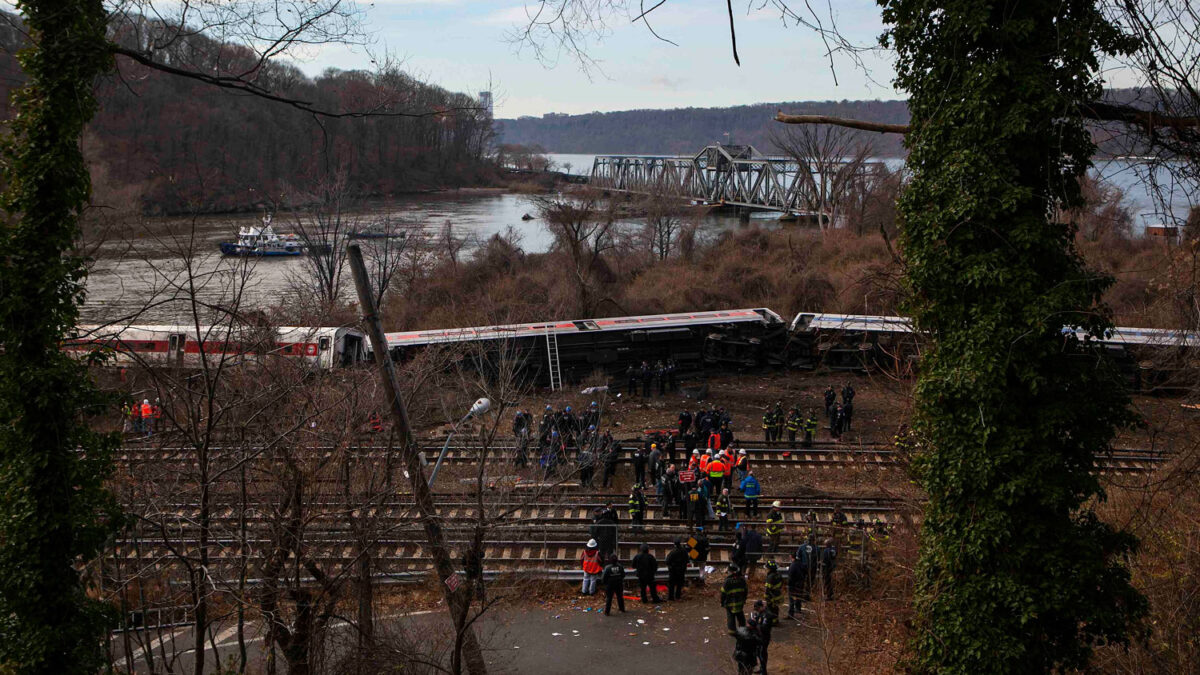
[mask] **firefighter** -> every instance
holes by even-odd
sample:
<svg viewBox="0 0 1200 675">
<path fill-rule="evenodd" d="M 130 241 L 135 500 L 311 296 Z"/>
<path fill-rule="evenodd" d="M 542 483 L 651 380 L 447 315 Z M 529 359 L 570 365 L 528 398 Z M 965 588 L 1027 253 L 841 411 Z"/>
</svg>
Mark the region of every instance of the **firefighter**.
<svg viewBox="0 0 1200 675">
<path fill-rule="evenodd" d="M 719 520 L 718 531 L 728 531 L 729 527 L 729 518 L 734 512 L 733 504 L 728 489 L 723 489 L 721 493 L 716 499 L 714 507 L 717 516 Z"/>
<path fill-rule="evenodd" d="M 784 522 L 784 517 L 781 511 L 781 502 L 777 500 L 772 503 L 772 508 L 766 519 L 766 533 L 769 540 L 770 552 L 774 553 L 778 551 Z"/>
<path fill-rule="evenodd" d="M 772 413 L 772 440 L 777 441 L 782 440 L 782 432 L 785 419 L 785 415 L 783 410 L 781 401 L 776 403 Z"/>
<path fill-rule="evenodd" d="M 634 485 L 628 502 L 631 521 L 631 531 L 639 532 L 644 529 L 643 521 L 647 505 L 647 501 L 644 495 L 641 483 Z"/>
<path fill-rule="evenodd" d="M 773 439 L 771 438 L 773 423 L 773 414 L 769 407 L 764 407 L 764 411 L 761 424 L 763 431 L 763 438 L 764 442 L 769 442 Z"/>
<path fill-rule="evenodd" d="M 799 411 L 794 407 L 789 410 L 786 420 L 786 428 L 788 437 L 789 447 L 795 450 L 796 444 L 796 436 L 801 426 L 802 422 Z"/>
<path fill-rule="evenodd" d="M 831 422 L 834 410 L 833 407 L 837 398 L 837 394 L 832 384 L 829 384 L 823 395 L 827 417 Z"/>
<path fill-rule="evenodd" d="M 813 411 L 810 409 L 803 424 L 804 438 L 802 447 L 807 448 L 811 448 L 813 444 L 813 440 L 818 427 L 818 422 Z"/>
<path fill-rule="evenodd" d="M 767 572 L 764 584 L 764 588 L 765 602 L 767 610 L 773 619 L 779 615 L 779 606 L 782 600 L 783 594 L 783 576 L 779 573 L 777 563 L 773 560 L 768 560 L 765 565 Z"/>
<path fill-rule="evenodd" d="M 727 576 L 721 590 L 720 603 L 726 612 L 728 630 L 731 635 L 735 634 L 737 628 L 745 626 L 744 606 L 748 593 L 748 587 L 746 581 L 737 565 L 731 565 Z"/>
</svg>

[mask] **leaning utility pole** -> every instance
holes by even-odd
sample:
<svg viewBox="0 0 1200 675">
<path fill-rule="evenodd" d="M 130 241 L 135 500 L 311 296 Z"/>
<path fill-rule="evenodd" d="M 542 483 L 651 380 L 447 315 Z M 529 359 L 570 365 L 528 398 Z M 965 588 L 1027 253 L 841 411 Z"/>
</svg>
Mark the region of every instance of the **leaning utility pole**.
<svg viewBox="0 0 1200 675">
<path fill-rule="evenodd" d="M 390 357 L 360 247 L 354 243 L 348 247 L 350 264 L 366 327 L 376 362 L 379 366 L 384 389 L 390 401 L 391 412 L 400 443 L 400 455 L 406 467 L 419 520 L 425 532 L 438 580 L 450 609 L 455 628 L 461 635 L 462 655 L 470 674 L 479 675 L 486 673 L 486 665 L 474 628 L 466 619 L 471 600 L 470 584 L 454 583 L 456 574 L 440 523 L 436 515 L 431 489 L 425 479 L 420 453 L 414 441 L 406 407 L 401 395 L 395 367 Z M 461 673 L 461 663 L 457 654 L 452 657 L 452 672 Z"/>
</svg>

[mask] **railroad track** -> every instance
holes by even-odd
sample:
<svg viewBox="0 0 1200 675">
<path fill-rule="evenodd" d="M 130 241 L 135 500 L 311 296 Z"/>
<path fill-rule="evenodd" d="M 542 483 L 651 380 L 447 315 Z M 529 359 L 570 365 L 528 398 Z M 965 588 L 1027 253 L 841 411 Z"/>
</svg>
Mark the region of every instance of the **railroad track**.
<svg viewBox="0 0 1200 675">
<path fill-rule="evenodd" d="M 545 537 L 531 537 L 484 540 L 484 562 L 486 566 L 507 568 L 511 571 L 523 569 L 576 569 L 587 540 L 586 536 L 566 537 L 549 532 Z M 170 546 L 149 540 L 117 542 L 105 558 L 105 565 L 110 568 L 118 564 L 136 564 L 140 566 L 175 566 L 179 563 L 178 552 L 191 552 L 190 559 L 195 560 L 194 543 L 187 540 L 172 541 Z M 424 544 L 418 541 L 385 540 L 378 541 L 372 548 L 372 564 L 378 573 L 420 572 L 431 568 L 430 556 Z M 640 534 L 621 529 L 616 553 L 627 565 L 644 542 L 661 562 L 672 547 L 675 536 L 687 538 L 685 531 L 647 530 Z M 305 542 L 305 558 L 333 569 L 347 569 L 362 557 L 353 542 L 328 541 L 324 542 Z M 818 528 L 819 537 L 834 536 L 848 554 L 861 552 L 886 538 L 887 534 L 850 528 L 826 528 Z M 227 570 L 243 564 L 240 539 L 210 541 L 209 560 L 214 568 Z M 710 564 L 730 563 L 733 546 L 732 537 L 715 532 L 711 537 Z M 806 533 L 789 534 L 785 531 L 779 552 L 764 554 L 764 559 L 774 559 L 784 565 Z M 249 557 L 249 565 L 258 571 L 264 565 L 261 550 L 272 543 L 264 539 L 247 539 L 246 546 L 253 552 Z M 468 539 L 449 530 L 446 542 L 452 549 L 460 550 L 468 544 Z"/>
<path fill-rule="evenodd" d="M 772 467 L 793 466 L 824 469 L 867 468 L 892 468 L 907 464 L 903 454 L 892 446 L 883 444 L 831 445 L 800 449 L 776 446 L 770 447 L 746 447 L 751 467 Z M 1171 456 L 1151 449 L 1123 448 L 1096 457 L 1096 466 L 1104 474 L 1137 474 L 1153 471 Z M 195 451 L 187 448 L 163 447 L 159 448 L 123 448 L 114 455 L 119 464 L 167 467 L 183 469 L 197 464 Z M 399 465 L 398 453 L 389 454 L 384 447 L 362 446 L 344 449 L 358 463 L 381 463 L 389 459 Z M 479 464 L 481 449 L 476 445 L 456 445 L 448 450 L 443 462 L 448 465 L 471 466 Z M 496 446 L 488 449 L 489 462 L 497 465 L 514 464 L 517 457 L 515 449 L 507 446 Z M 216 446 L 208 450 L 213 460 L 227 460 L 241 456 L 247 449 Z M 421 447 L 428 462 L 435 461 L 441 448 L 426 445 Z M 327 447 L 306 448 L 318 456 L 322 453 L 332 456 L 336 449 Z M 528 458 L 530 465 L 537 465 L 538 453 L 530 451 Z M 620 464 L 631 462 L 631 455 L 627 450 L 619 459 Z M 682 453 L 676 458 L 682 461 Z"/>
</svg>

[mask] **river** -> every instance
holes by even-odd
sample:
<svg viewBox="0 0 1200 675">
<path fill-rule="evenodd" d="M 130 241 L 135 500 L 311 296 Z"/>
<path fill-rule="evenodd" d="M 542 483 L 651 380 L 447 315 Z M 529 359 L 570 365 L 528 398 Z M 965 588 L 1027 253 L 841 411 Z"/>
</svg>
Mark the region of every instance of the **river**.
<svg viewBox="0 0 1200 675">
<path fill-rule="evenodd" d="M 182 294 L 187 269 L 180 252 L 190 247 L 198 253 L 190 263 L 200 283 L 195 294 L 210 303 L 227 302 L 228 292 L 238 278 L 246 278 L 244 305 L 261 307 L 285 304 L 297 273 L 303 272 L 304 261 L 298 258 L 234 259 L 220 257 L 218 243 L 234 239 L 239 228 L 259 224 L 259 213 L 188 218 L 142 218 L 131 229 L 137 234 L 133 238 L 109 241 L 100 248 L 87 283 L 87 299 L 83 312 L 85 322 L 124 320 L 137 315 L 137 323 L 173 323 L 189 321 L 186 307 L 166 299 Z M 518 234 L 521 246 L 528 252 L 543 252 L 551 245 L 551 237 L 539 220 L 522 220 L 523 214 L 537 215 L 527 196 L 494 190 L 466 190 L 407 196 L 367 205 L 360 214 L 368 221 L 386 216 L 421 225 L 427 230 L 438 234 L 448 222 L 456 235 L 480 240 L 511 229 Z M 1167 220 L 1155 205 L 1133 162 L 1114 160 L 1096 163 L 1098 174 L 1124 190 L 1137 228 Z M 594 155 L 550 155 L 557 168 L 577 174 L 589 174 Z M 1181 217 L 1199 196 L 1194 190 L 1175 190 L 1174 212 Z M 711 230 L 736 229 L 741 224 L 732 216 L 710 216 L 705 222 Z M 778 226 L 773 213 L 755 214 L 755 221 L 767 226 Z M 283 215 L 275 220 L 277 232 L 292 231 Z M 902 160 L 888 160 L 891 167 L 900 166 Z"/>
</svg>

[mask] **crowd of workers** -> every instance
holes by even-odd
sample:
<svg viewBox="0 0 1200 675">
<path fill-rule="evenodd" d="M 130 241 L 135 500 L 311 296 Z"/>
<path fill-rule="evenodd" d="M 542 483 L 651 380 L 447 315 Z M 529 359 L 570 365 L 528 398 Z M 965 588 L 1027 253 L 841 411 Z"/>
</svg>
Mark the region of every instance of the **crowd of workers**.
<svg viewBox="0 0 1200 675">
<path fill-rule="evenodd" d="M 675 428 L 648 431 L 642 441 L 630 450 L 632 488 L 624 510 L 609 502 L 595 510 L 581 562 L 583 577 L 581 592 L 589 596 L 605 591 L 604 615 L 610 615 L 615 601 L 618 611 L 625 612 L 624 588 L 627 575 L 634 575 L 642 603 L 662 603 L 657 582 L 661 564 L 644 542 L 626 567 L 618 556 L 618 534 L 621 527 L 621 510 L 627 511 L 629 531 L 636 536 L 643 533 L 652 498 L 657 501 L 660 519 L 683 519 L 690 529 L 687 538 L 679 536 L 665 558 L 667 602 L 681 600 L 688 568 L 695 568 L 698 583 L 705 584 L 713 567 L 708 562 L 713 545 L 709 537 L 732 536 L 731 563 L 720 589 L 720 604 L 726 612 L 727 628 L 735 640 L 734 658 L 739 673 L 766 672 L 773 628 L 784 618 L 798 620 L 803 603 L 819 592 L 829 601 L 834 598 L 834 576 L 839 550 L 833 538 L 819 539 L 816 513 L 810 510 L 803 519 L 810 528 L 784 568 L 777 562 L 783 541 L 784 518 L 781 501 L 774 501 L 762 517 L 759 504 L 763 490 L 746 451 L 737 449 L 732 418 L 724 408 L 712 407 L 697 411 L 681 410 Z M 599 433 L 600 409 L 595 403 L 576 416 L 569 406 L 558 412 L 547 406 L 536 432 L 528 412 L 520 412 L 513 424 L 519 447 L 536 445 L 544 467 L 566 462 L 566 449 L 574 447 L 581 486 L 591 487 L 595 470 L 602 467 L 604 488 L 611 485 L 623 449 L 610 433 Z M 802 421 L 795 407 L 785 416 L 779 403 L 764 414 L 766 441 L 780 441 L 785 428 L 792 444 L 801 430 L 808 445 L 817 426 L 812 414 Z M 848 428 L 853 409 L 854 389 L 846 384 L 839 403 L 831 385 L 826 394 L 826 415 L 833 437 Z M 751 581 L 761 563 L 766 569 L 759 598 L 747 618 L 745 609 L 751 594 Z M 863 517 L 852 524 L 839 507 L 831 519 L 832 526 L 869 528 Z M 519 452 L 518 462 L 528 462 L 528 449 Z M 886 526 L 876 521 L 874 529 L 884 531 Z M 715 521 L 715 533 L 710 532 L 709 523 Z"/>
<path fill-rule="evenodd" d="M 124 403 L 122 407 L 122 413 L 124 421 L 123 428 L 124 433 L 136 433 L 143 434 L 148 437 L 153 435 L 155 429 L 160 426 L 163 411 L 157 398 L 152 405 L 148 399 L 144 399 L 140 404 L 135 400 Z"/>
</svg>

